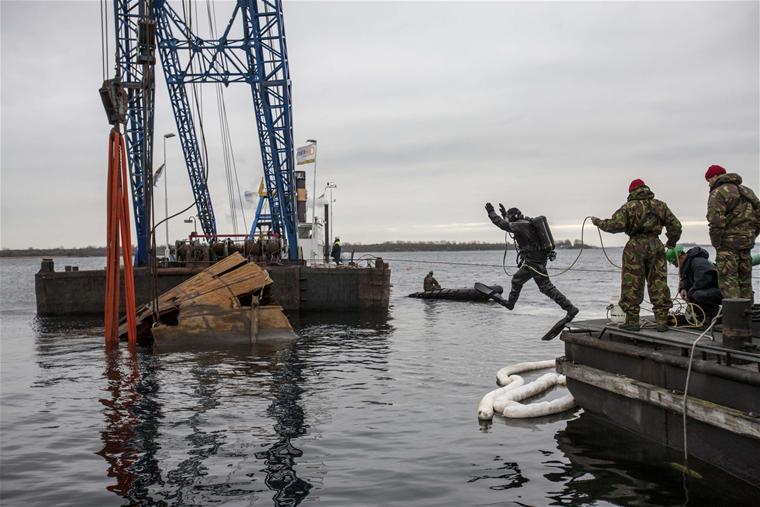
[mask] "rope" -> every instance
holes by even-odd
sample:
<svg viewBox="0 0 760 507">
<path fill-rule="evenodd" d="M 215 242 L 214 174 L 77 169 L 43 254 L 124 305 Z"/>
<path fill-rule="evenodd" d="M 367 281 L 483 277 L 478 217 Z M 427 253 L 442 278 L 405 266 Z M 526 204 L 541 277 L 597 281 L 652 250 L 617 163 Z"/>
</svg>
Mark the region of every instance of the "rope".
<svg viewBox="0 0 760 507">
<path fill-rule="evenodd" d="M 558 277 L 563 275 L 573 269 L 573 268 L 580 258 L 585 248 L 584 239 L 585 223 L 592 217 L 588 216 L 583 219 L 581 234 L 581 245 L 579 253 L 569 266 L 556 274 L 551 276 Z M 536 274 L 543 277 L 550 278 L 550 275 L 541 272 L 532 267 L 527 261 L 524 265 L 525 266 Z M 602 248 L 608 261 L 614 266 L 617 267 L 609 258 L 602 242 Z M 600 234 L 600 241 L 601 239 L 601 231 Z"/>
<path fill-rule="evenodd" d="M 505 247 L 502 262 L 502 268 L 507 277 L 511 277 L 512 275 L 507 271 L 506 266 L 506 258 L 508 250 L 508 243 L 507 238 L 509 237 L 509 233 L 505 231 Z"/>
<path fill-rule="evenodd" d="M 109 31 L 108 16 L 109 18 L 108 9 L 108 0 L 103 0 L 104 8 L 105 19 L 104 23 L 105 39 L 105 62 L 106 68 L 108 68 L 109 62 L 110 47 L 109 46 Z M 118 67 L 118 44 L 119 43 L 115 44 L 117 53 L 115 56 L 115 73 L 118 78 L 118 74 L 119 76 L 117 65 Z M 115 30 L 116 33 L 116 27 Z"/>
<path fill-rule="evenodd" d="M 105 40 L 106 38 L 104 26 L 104 0 L 99 1 L 100 15 L 100 25 L 101 47 L 101 53 L 102 75 L 102 80 L 105 81 L 106 77 L 106 69 L 107 65 L 106 61 L 106 57 Z"/>
<path fill-rule="evenodd" d="M 680 329 L 689 328 L 702 328 L 706 322 L 707 315 L 704 309 L 696 303 L 686 301 L 677 296 L 671 300 L 679 308 L 672 313 L 675 315 L 684 315 L 688 325 L 680 326 L 673 326 Z M 689 320 L 688 313 L 683 310 L 684 306 L 690 311 L 694 321 Z M 699 314 L 695 311 L 695 309 L 699 310 Z M 701 319 L 698 317 L 701 313 Z"/>
<path fill-rule="evenodd" d="M 623 269 L 622 268 L 622 267 L 617 265 L 612 261 L 607 253 L 606 249 L 604 245 L 602 237 L 601 230 L 598 226 L 597 231 L 599 236 L 600 244 L 605 257 L 609 263 L 610 264 L 619 270 Z"/>
<path fill-rule="evenodd" d="M 373 259 L 381 258 L 385 261 L 432 264 L 443 265 L 478 267 L 502 268 L 502 264 L 472 263 L 448 261 L 440 261 L 413 259 L 390 258 L 383 256 L 382 257 L 371 254 L 364 254 Z M 618 270 L 603 269 L 583 268 L 575 267 L 574 270 L 581 272 L 606 273 L 618 273 Z M 553 268 L 547 267 L 548 270 L 562 270 L 566 268 Z M 517 268 L 520 266 L 514 265 L 507 265 L 507 267 L 513 268 Z M 677 276 L 677 274 L 668 273 L 668 276 Z"/>
<path fill-rule="evenodd" d="M 685 384 L 682 407 L 683 439 L 684 463 L 687 473 L 689 472 L 688 457 L 687 419 L 687 411 L 688 391 L 695 349 L 697 344 L 713 327 L 722 312 L 722 306 L 718 313 L 712 320 L 710 324 L 697 338 L 693 343 L 690 351 Z"/>
</svg>

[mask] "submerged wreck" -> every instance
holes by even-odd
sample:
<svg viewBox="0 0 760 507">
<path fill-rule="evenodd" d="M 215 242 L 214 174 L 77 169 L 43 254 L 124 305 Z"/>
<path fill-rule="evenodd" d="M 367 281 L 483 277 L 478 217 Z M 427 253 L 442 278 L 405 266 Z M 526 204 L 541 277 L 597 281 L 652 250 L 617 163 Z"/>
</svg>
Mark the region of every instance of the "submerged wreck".
<svg viewBox="0 0 760 507">
<path fill-rule="evenodd" d="M 722 327 L 700 338 L 701 330 L 685 327 L 672 329 L 663 333 L 645 327 L 638 331 L 621 330 L 604 319 L 578 322 L 560 336 L 565 344 L 565 355 L 557 360 L 557 371 L 566 376 L 567 386 L 578 404 L 586 410 L 649 439 L 682 452 L 722 469 L 756 487 L 760 484 L 760 306 L 751 307 L 749 300 L 724 300 Z"/>
<path fill-rule="evenodd" d="M 155 303 L 141 306 L 137 311 L 138 342 L 142 344 L 152 344 L 155 350 L 181 350 L 193 348 L 252 344 L 263 340 L 295 338 L 293 330 L 281 306 L 272 303 L 271 292 L 272 279 L 265 270 L 236 253 L 225 258 L 160 295 Z M 123 322 L 119 330 L 121 339 L 126 338 L 126 326 Z"/>
</svg>

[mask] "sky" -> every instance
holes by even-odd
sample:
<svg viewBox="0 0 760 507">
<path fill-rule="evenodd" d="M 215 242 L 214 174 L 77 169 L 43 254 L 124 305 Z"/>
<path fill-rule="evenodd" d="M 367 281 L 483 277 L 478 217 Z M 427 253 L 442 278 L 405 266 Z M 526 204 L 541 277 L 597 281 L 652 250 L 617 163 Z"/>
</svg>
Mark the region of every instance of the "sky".
<svg viewBox="0 0 760 507">
<path fill-rule="evenodd" d="M 334 227 L 345 243 L 404 240 L 503 241 L 503 234 L 485 217 L 484 202 L 520 207 L 527 216 L 546 215 L 558 240 L 579 238 L 584 216 L 609 217 L 625 200 L 630 180 L 641 177 L 684 223 L 683 241 L 708 243 L 705 215 L 708 188 L 703 176 L 708 165 L 719 164 L 741 176 L 757 192 L 760 179 L 760 4 L 756 2 L 309 2 L 285 1 L 284 14 L 292 84 L 295 145 L 300 146 L 309 138 L 318 139 L 317 195 L 322 193 L 327 181 L 335 182 Z M 0 248 L 102 245 L 105 241 L 106 146 L 109 129 L 97 91 L 102 81 L 99 1 L 0 1 Z M 262 175 L 250 90 L 240 84 L 225 90 L 233 146 L 242 190 L 256 190 Z M 204 115 L 209 151 L 209 183 L 220 231 L 232 231 L 213 86 L 206 85 Z M 179 142 L 170 138 L 166 151 L 170 214 L 193 202 Z M 176 129 L 161 71 L 157 68 L 156 139 Z M 171 221 L 171 238 L 186 236 L 193 228 L 182 221 L 189 213 Z M 227 18 L 233 3 L 216 2 L 217 18 Z M 157 217 L 163 216 L 163 185 L 159 185 Z M 605 244 L 623 244 L 626 237 L 606 235 Z M 312 194 L 313 165 L 306 165 L 308 188 Z M 155 146 L 156 168 L 162 161 L 163 147 Z M 587 226 L 586 240 L 596 243 L 596 231 Z"/>
</svg>

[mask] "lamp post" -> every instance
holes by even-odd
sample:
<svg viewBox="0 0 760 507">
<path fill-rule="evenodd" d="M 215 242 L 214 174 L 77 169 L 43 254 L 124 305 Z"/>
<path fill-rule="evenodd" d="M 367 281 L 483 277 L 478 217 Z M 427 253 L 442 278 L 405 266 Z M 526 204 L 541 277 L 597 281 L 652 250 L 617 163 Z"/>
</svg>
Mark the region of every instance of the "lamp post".
<svg viewBox="0 0 760 507">
<path fill-rule="evenodd" d="M 183 223 L 193 223 L 194 230 L 193 235 L 197 235 L 197 229 L 196 218 L 195 216 L 191 216 L 183 221 L 185 222 Z"/>
<path fill-rule="evenodd" d="M 166 141 L 167 139 L 175 137 L 175 133 L 168 133 L 163 136 L 163 140 L 164 176 L 165 204 L 165 228 L 166 240 L 165 257 L 169 260 L 170 254 L 169 238 L 168 201 L 168 188 L 167 179 L 168 179 L 166 163 Z"/>
<path fill-rule="evenodd" d="M 333 204 L 334 202 L 332 192 L 333 189 L 337 188 L 336 184 L 332 182 L 327 182 L 326 187 L 330 192 L 330 209 L 329 207 L 330 215 L 330 220 L 332 231 L 332 238 L 333 242 L 336 236 L 335 232 Z"/>
<path fill-rule="evenodd" d="M 314 165 L 313 183 L 312 206 L 312 239 L 316 231 L 316 183 L 317 161 L 317 155 L 315 150 Z M 308 138 L 306 142 L 315 145 L 315 149 L 316 151 L 317 140 Z"/>
</svg>

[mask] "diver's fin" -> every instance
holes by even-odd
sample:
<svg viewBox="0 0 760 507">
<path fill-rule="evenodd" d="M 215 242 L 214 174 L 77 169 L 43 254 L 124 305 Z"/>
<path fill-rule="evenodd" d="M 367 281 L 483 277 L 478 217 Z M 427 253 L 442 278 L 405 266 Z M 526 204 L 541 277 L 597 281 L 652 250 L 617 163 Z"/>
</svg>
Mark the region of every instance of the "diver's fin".
<svg viewBox="0 0 760 507">
<path fill-rule="evenodd" d="M 492 299 L 497 302 L 503 305 L 507 302 L 501 295 L 501 291 L 495 289 L 489 286 L 479 282 L 477 282 L 473 285 L 475 289 L 482 294 L 486 295 L 490 299 Z"/>
<path fill-rule="evenodd" d="M 556 323 L 554 325 L 542 338 L 542 340 L 547 341 L 551 340 L 561 333 L 564 328 L 572 319 L 572 317 L 565 316 Z"/>
</svg>

